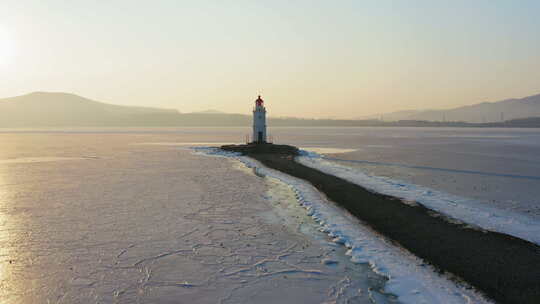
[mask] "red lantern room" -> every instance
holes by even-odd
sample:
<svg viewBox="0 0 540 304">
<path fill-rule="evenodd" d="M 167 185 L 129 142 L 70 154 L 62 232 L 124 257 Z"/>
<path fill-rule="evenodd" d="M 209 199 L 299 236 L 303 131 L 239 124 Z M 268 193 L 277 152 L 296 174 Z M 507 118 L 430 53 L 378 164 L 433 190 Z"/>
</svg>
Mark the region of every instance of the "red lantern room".
<svg viewBox="0 0 540 304">
<path fill-rule="evenodd" d="M 256 106 L 263 106 L 264 101 L 263 100 L 259 94 L 258 97 L 256 101 Z"/>
</svg>

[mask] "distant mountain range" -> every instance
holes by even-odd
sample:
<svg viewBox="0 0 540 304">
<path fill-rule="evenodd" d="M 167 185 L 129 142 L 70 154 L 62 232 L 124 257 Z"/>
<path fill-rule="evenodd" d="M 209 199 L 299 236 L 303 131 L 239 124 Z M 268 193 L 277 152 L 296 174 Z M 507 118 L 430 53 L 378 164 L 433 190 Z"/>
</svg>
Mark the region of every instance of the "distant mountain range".
<svg viewBox="0 0 540 304">
<path fill-rule="evenodd" d="M 133 118 L 148 115 L 176 115 L 180 113 L 177 110 L 113 105 L 95 101 L 72 94 L 64 93 L 34 92 L 35 93 L 10 98 L 0 99 L 0 126 L 7 127 L 57 126 L 81 126 L 104 125 L 126 120 L 128 118 Z"/>
<path fill-rule="evenodd" d="M 191 112 L 191 113 L 196 114 L 228 114 L 225 112 L 220 111 L 216 110 L 213 110 L 212 109 L 208 110 L 195 112 Z"/>
<path fill-rule="evenodd" d="M 468 106 L 464 106 L 446 110 L 420 110 L 402 111 L 362 117 L 365 119 L 382 119 L 386 121 L 413 120 L 438 121 L 456 121 L 476 123 L 486 123 L 525 118 L 532 117 L 540 117 L 540 94 L 518 99 L 510 99 L 493 102 L 485 102 Z"/>
<path fill-rule="evenodd" d="M 218 126 L 251 126 L 251 115 L 225 113 L 214 110 L 190 113 L 182 113 L 173 109 L 162 109 L 156 108 L 113 105 L 92 100 L 72 94 L 66 93 L 36 92 L 29 94 L 15 97 L 0 99 L 0 128 L 69 127 L 145 127 Z M 377 119 L 347 120 L 331 119 L 268 118 L 268 124 L 275 127 L 284 126 L 341 126 L 345 127 L 360 126 L 420 126 L 439 127 L 443 126 L 462 127 L 540 127 L 540 94 L 521 99 L 513 99 L 492 103 L 485 103 L 448 110 L 416 111 L 406 111 L 384 114 L 384 121 Z M 499 120 L 502 112 L 505 119 L 513 119 L 503 122 L 489 122 Z M 485 116 L 486 123 L 471 123 L 483 121 Z M 444 115 L 446 122 L 441 121 Z"/>
</svg>

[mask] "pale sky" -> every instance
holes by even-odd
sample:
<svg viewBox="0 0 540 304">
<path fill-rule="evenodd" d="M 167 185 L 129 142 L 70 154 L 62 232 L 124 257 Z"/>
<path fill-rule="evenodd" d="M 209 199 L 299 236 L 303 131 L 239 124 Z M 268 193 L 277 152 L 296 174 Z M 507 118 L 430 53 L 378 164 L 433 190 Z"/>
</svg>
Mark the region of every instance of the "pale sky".
<svg viewBox="0 0 540 304">
<path fill-rule="evenodd" d="M 262 91 L 270 116 L 325 117 L 347 118 L 406 109 L 445 108 L 540 93 L 540 1 L 483 0 L 433 1 L 322 1 L 269 0 L 265 1 L 116 1 L 112 0 L 48 1 L 2 0 L 0 4 L 0 97 L 8 97 L 36 91 L 63 91 L 110 103 L 172 108 L 185 112 L 213 109 L 237 113 L 249 113 L 257 94 Z"/>
</svg>

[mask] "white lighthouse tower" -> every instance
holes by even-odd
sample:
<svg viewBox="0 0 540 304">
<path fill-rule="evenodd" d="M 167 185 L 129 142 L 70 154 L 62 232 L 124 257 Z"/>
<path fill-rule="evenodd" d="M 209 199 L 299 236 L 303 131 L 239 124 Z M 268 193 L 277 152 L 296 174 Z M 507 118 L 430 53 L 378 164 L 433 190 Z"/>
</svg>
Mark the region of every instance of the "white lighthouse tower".
<svg viewBox="0 0 540 304">
<path fill-rule="evenodd" d="M 259 94 L 259 96 L 255 102 L 255 107 L 253 111 L 253 129 L 252 142 L 257 143 L 267 143 L 266 122 L 266 110 L 264 106 L 264 102 Z"/>
</svg>

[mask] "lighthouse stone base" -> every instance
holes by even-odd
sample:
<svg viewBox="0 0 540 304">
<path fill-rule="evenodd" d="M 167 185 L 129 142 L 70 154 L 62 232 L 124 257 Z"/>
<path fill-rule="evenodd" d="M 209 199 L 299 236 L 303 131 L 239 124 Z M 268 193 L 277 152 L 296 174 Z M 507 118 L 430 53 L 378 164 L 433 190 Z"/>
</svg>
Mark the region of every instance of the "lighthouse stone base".
<svg viewBox="0 0 540 304">
<path fill-rule="evenodd" d="M 299 149 L 296 147 L 288 145 L 278 145 L 264 142 L 262 143 L 252 143 L 241 145 L 226 145 L 219 147 L 222 149 L 228 151 L 241 153 L 245 155 L 256 154 L 271 154 L 290 155 L 295 156 L 299 154 Z"/>
</svg>

